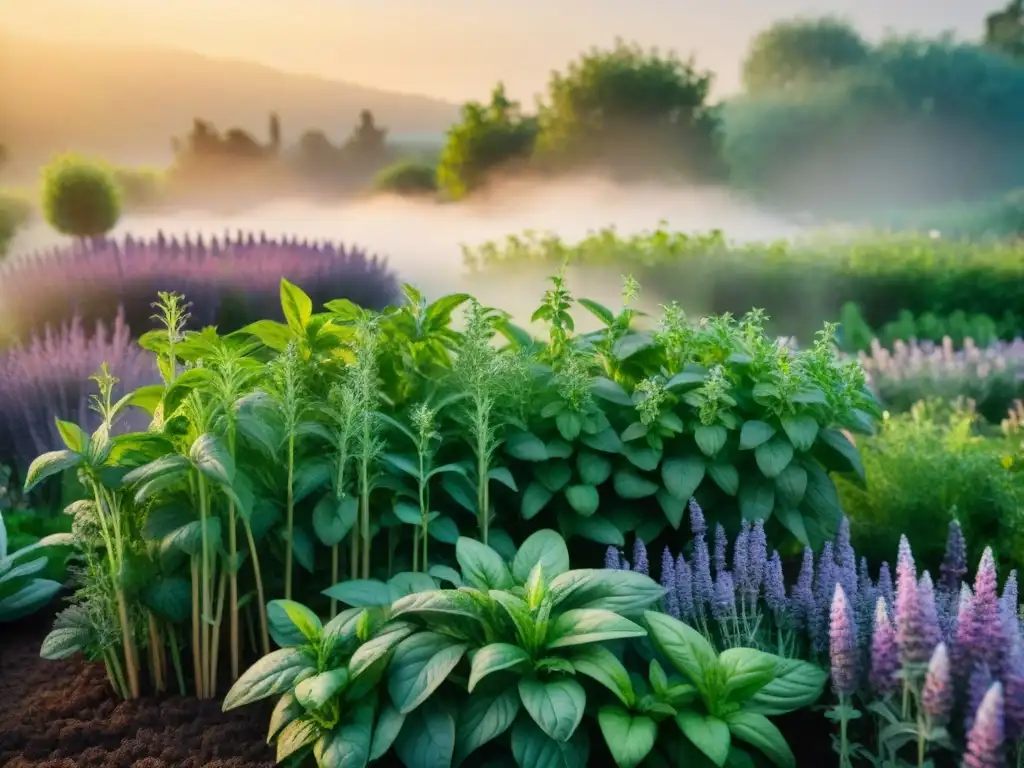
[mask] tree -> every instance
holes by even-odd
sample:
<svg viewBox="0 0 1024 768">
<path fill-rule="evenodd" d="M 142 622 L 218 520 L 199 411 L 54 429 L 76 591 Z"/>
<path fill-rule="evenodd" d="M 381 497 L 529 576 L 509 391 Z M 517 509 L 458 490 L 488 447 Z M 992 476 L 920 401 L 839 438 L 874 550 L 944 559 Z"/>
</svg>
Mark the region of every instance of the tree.
<svg viewBox="0 0 1024 768">
<path fill-rule="evenodd" d="M 460 199 L 483 185 L 488 175 L 510 163 L 526 161 L 532 151 L 537 133 L 536 119 L 521 116 L 518 103 L 508 99 L 503 84 L 499 83 L 493 88 L 490 103 L 469 102 L 463 106 L 460 121 L 449 130 L 440 158 L 437 175 L 438 188 L 452 199 Z"/>
<path fill-rule="evenodd" d="M 344 146 L 358 155 L 370 156 L 379 155 L 385 147 L 387 129 L 379 128 L 376 124 L 372 111 L 363 109 L 360 114 L 360 119 Z"/>
<path fill-rule="evenodd" d="M 106 167 L 73 155 L 63 155 L 52 162 L 43 170 L 42 206 L 46 220 L 60 233 L 81 238 L 93 238 L 103 236 L 115 226 L 121 214 L 121 194 L 113 175 Z"/>
<path fill-rule="evenodd" d="M 275 153 L 279 151 L 281 143 L 281 129 L 279 116 L 275 113 L 271 113 L 269 123 L 270 150 Z"/>
<path fill-rule="evenodd" d="M 837 72 L 864 64 L 871 54 L 871 49 L 855 29 L 844 21 L 831 17 L 799 19 L 778 22 L 761 32 L 752 40 L 742 67 L 742 77 L 745 90 L 752 94 L 816 83 Z"/>
<path fill-rule="evenodd" d="M 1004 9 L 994 12 L 986 17 L 985 46 L 1016 59 L 1024 58 L 1024 0 L 1011 0 Z"/>
<path fill-rule="evenodd" d="M 712 80 L 711 72 L 699 71 L 692 60 L 683 62 L 674 54 L 663 55 L 618 41 L 610 51 L 592 50 L 571 64 L 566 73 L 552 73 L 545 102 L 540 106 L 537 157 L 546 164 L 561 167 L 593 165 L 646 172 L 658 168 L 688 166 L 691 171 L 703 173 L 713 166 L 715 118 L 706 104 Z"/>
</svg>

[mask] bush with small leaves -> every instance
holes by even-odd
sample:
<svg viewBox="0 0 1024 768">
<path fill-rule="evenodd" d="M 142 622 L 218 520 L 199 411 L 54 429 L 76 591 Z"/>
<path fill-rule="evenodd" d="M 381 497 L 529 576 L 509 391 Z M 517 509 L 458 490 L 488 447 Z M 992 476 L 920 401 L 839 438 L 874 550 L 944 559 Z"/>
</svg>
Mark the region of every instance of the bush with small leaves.
<svg viewBox="0 0 1024 768">
<path fill-rule="evenodd" d="M 42 205 L 45 218 L 52 227 L 63 234 L 83 239 L 100 237 L 107 234 L 118 222 L 121 212 L 121 191 L 112 171 L 100 164 L 72 155 L 64 155 L 54 160 L 43 171 Z"/>
</svg>

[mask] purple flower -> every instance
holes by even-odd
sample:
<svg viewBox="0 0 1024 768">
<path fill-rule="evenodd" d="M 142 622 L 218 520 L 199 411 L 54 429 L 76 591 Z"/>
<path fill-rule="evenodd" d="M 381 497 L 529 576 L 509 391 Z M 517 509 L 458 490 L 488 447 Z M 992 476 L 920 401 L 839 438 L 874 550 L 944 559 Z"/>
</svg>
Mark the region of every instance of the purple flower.
<svg viewBox="0 0 1024 768">
<path fill-rule="evenodd" d="M 726 532 L 724 528 L 721 524 L 717 524 L 715 528 L 714 553 L 714 575 L 716 579 L 728 570 L 727 565 L 727 548 L 728 544 Z"/>
<path fill-rule="evenodd" d="M 717 622 L 722 623 L 736 616 L 736 601 L 734 584 L 731 574 L 727 572 L 720 575 L 714 585 L 714 595 L 712 603 L 712 616 Z"/>
<path fill-rule="evenodd" d="M 958 594 L 960 581 L 967 572 L 966 553 L 966 544 L 961 527 L 957 521 L 953 520 L 949 525 L 947 540 L 944 558 L 940 567 L 942 588 L 953 594 Z"/>
<path fill-rule="evenodd" d="M 695 615 L 694 608 L 693 583 L 691 568 L 684 556 L 680 553 L 675 562 L 676 589 L 681 620 L 686 621 L 691 620 Z"/>
<path fill-rule="evenodd" d="M 812 630 L 812 640 L 814 648 L 818 653 L 827 651 L 829 644 L 829 615 L 831 603 L 834 594 L 835 586 L 838 582 L 838 571 L 834 559 L 834 548 L 832 542 L 826 541 L 818 562 L 814 592 L 815 598 L 815 618 Z"/>
<path fill-rule="evenodd" d="M 858 650 L 856 625 L 853 613 L 841 584 L 837 584 L 830 609 L 829 634 L 829 647 L 832 687 L 837 696 L 848 696 L 855 692 L 857 684 L 857 662 Z"/>
<path fill-rule="evenodd" d="M 972 670 L 969 680 L 967 695 L 968 699 L 965 713 L 964 732 L 969 732 L 973 726 L 977 712 L 985 695 L 994 681 L 988 665 L 980 664 Z"/>
<path fill-rule="evenodd" d="M 813 589 L 814 575 L 814 560 L 813 553 L 810 548 L 805 548 L 801 567 L 796 584 L 792 587 L 790 597 L 793 619 L 797 629 L 802 629 L 810 637 L 813 631 L 815 615 L 815 605 Z"/>
<path fill-rule="evenodd" d="M 837 580 L 843 584 L 844 590 L 851 605 L 857 605 L 857 566 L 856 555 L 851 542 L 850 527 L 849 519 L 843 515 L 835 542 L 835 556 L 838 567 Z"/>
<path fill-rule="evenodd" d="M 949 719 L 953 704 L 953 694 L 949 656 L 945 643 L 940 643 L 936 647 L 929 662 L 921 696 L 921 705 L 930 725 L 935 728 L 945 726 Z"/>
<path fill-rule="evenodd" d="M 954 666 L 959 676 L 964 679 L 974 667 L 980 657 L 979 645 L 980 641 L 979 628 L 975 619 L 975 600 L 973 594 L 965 583 L 960 594 L 953 645 Z"/>
<path fill-rule="evenodd" d="M 777 551 L 773 551 L 771 558 L 765 565 L 764 569 L 765 601 L 778 622 L 785 615 L 787 603 L 785 590 L 784 577 L 781 559 Z"/>
<path fill-rule="evenodd" d="M 676 619 L 681 619 L 677 586 L 677 579 L 674 559 L 669 549 L 665 547 L 662 554 L 661 565 L 661 584 L 665 591 L 663 602 L 666 613 Z"/>
<path fill-rule="evenodd" d="M 872 582 L 867 558 L 863 557 L 860 561 L 858 580 L 858 591 L 856 616 L 860 633 L 860 644 L 863 653 L 867 654 L 870 644 L 874 614 L 878 596 L 878 590 Z"/>
<path fill-rule="evenodd" d="M 629 561 L 625 557 L 625 556 L 620 554 L 620 569 L 628 571 L 632 569 Z"/>
<path fill-rule="evenodd" d="M 921 665 L 928 662 L 939 640 L 939 631 L 936 612 L 933 587 L 930 575 L 926 573 L 919 584 L 913 583 L 898 586 L 896 612 L 896 634 L 901 663 L 906 666 Z M 907 570 L 903 572 L 903 580 L 913 579 L 913 571 Z"/>
<path fill-rule="evenodd" d="M 747 581 L 749 576 L 748 567 L 750 527 L 748 522 L 744 521 L 735 542 L 733 554 L 733 577 L 736 586 L 742 594 L 748 591 Z"/>
<path fill-rule="evenodd" d="M 621 554 L 618 549 L 610 545 L 605 552 L 604 565 L 605 569 L 614 570 L 619 570 L 621 563 Z"/>
<path fill-rule="evenodd" d="M 638 537 L 635 540 L 633 548 L 633 571 L 645 575 L 649 575 L 649 565 L 647 549 L 643 540 Z"/>
<path fill-rule="evenodd" d="M 1006 662 L 1003 676 L 1004 688 L 1005 722 L 1008 738 L 1016 740 L 1024 736 L 1024 653 L 1018 643 L 1008 656 Z"/>
<path fill-rule="evenodd" d="M 898 675 L 900 667 L 894 627 L 888 615 L 884 598 L 879 597 L 876 605 L 871 650 L 871 664 L 869 676 L 869 682 L 876 695 L 883 697 L 894 693 L 899 687 Z"/>
<path fill-rule="evenodd" d="M 985 548 L 975 579 L 973 620 L 979 637 L 977 648 L 979 661 L 988 665 L 995 675 L 999 674 L 1003 657 L 1006 651 L 1006 636 L 1001 618 L 997 582 L 997 573 L 991 548 Z"/>
<path fill-rule="evenodd" d="M 880 567 L 877 587 L 879 595 L 885 599 L 887 605 L 894 606 L 895 594 L 894 586 L 890 568 L 888 562 L 883 562 Z"/>
<path fill-rule="evenodd" d="M 712 580 L 708 549 L 704 534 L 700 534 L 695 537 L 692 567 L 692 577 L 695 608 L 699 611 L 703 610 L 704 606 L 712 602 L 714 589 Z"/>
<path fill-rule="evenodd" d="M 1004 706 L 1002 686 L 994 682 L 985 694 L 967 737 L 967 743 L 963 761 L 963 768 L 1002 768 L 1004 764 L 1004 745 L 1005 731 L 1003 710 Z"/>
<path fill-rule="evenodd" d="M 1007 648 L 1012 648 L 1020 641 L 1020 622 L 1018 616 L 1018 608 L 1019 600 L 1017 574 L 1016 570 L 1012 570 L 1005 583 L 1000 601 L 1000 610 L 1004 626 L 1004 631 L 1007 642 Z"/>
<path fill-rule="evenodd" d="M 706 535 L 707 531 L 707 524 L 702 509 L 693 497 L 690 498 L 688 506 L 690 514 L 690 519 L 691 531 L 694 537 Z"/>
<path fill-rule="evenodd" d="M 763 521 L 757 520 L 752 527 L 748 543 L 748 553 L 747 566 L 748 570 L 747 587 L 752 600 L 756 601 L 761 588 L 765 573 L 765 567 L 768 561 L 767 542 Z"/>
</svg>

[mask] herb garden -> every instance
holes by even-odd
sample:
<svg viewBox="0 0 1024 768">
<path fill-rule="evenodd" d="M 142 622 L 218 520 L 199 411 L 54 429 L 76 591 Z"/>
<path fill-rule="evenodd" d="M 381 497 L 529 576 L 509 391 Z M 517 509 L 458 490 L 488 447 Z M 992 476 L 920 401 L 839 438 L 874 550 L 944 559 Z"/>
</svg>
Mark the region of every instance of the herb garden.
<svg viewBox="0 0 1024 768">
<path fill-rule="evenodd" d="M 109 301 L 91 304 L 102 331 L 86 341 L 80 321 L 7 352 L 1 398 L 9 412 L 4 459 L 16 468 L 5 508 L 25 509 L 29 498 L 60 499 L 65 526 L 22 532 L 25 515 L 9 514 L 0 530 L 0 761 L 5 765 L 268 765 L 568 768 L 587 766 L 999 766 L 1019 763 L 1024 735 L 1024 662 L 1013 539 L 975 513 L 970 499 L 941 494 L 943 523 L 921 525 L 914 507 L 899 510 L 913 527 L 871 540 L 871 514 L 888 517 L 893 496 L 874 497 L 889 462 L 911 461 L 928 435 L 895 441 L 907 423 L 883 410 L 892 390 L 877 386 L 899 363 L 876 345 L 862 360 L 839 353 L 834 323 L 799 350 L 770 337 L 763 312 L 689 319 L 676 303 L 650 318 L 638 309 L 638 284 L 627 278 L 618 308 L 573 296 L 563 276 L 552 277 L 528 330 L 464 293 L 429 301 L 409 285 L 391 308 L 385 286 L 383 265 L 364 259 L 381 286 L 362 290 L 371 299 L 316 298 L 282 278 L 276 310 L 254 319 L 250 309 L 211 309 L 234 278 L 198 297 L 159 291 L 150 326 L 138 306 L 128 307 L 137 347 L 121 313 L 107 333 Z M 949 466 L 978 466 L 977 504 L 1017 511 L 1013 418 L 991 454 L 972 443 Z M 26 360 L 49 350 L 57 367 L 65 346 L 105 363 L 92 372 L 87 410 L 65 389 L 52 408 Z M 355 268 L 333 251 L 311 248 L 310 270 L 341 273 Z M 96 244 L 70 258 L 101 260 L 136 249 Z M 948 430 L 973 429 L 975 415 L 954 408 Z M 120 290 L 128 295 L 157 278 L 133 282 L 124 272 Z M 581 311 L 597 322 L 598 331 L 576 332 Z M 968 345 L 962 375 L 981 364 Z M 954 451 L 945 431 L 928 446 Z"/>
</svg>

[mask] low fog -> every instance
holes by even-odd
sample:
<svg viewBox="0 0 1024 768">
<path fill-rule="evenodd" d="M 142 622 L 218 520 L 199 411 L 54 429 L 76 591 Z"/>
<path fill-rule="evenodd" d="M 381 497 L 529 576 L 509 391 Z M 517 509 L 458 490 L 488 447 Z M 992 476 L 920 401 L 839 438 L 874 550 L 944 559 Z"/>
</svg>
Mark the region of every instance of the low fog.
<svg viewBox="0 0 1024 768">
<path fill-rule="evenodd" d="M 465 290 L 473 292 L 484 303 L 511 311 L 518 319 L 529 316 L 545 288 L 545 271 L 525 269 L 492 281 L 468 276 L 463 264 L 461 245 L 475 246 L 529 230 L 556 234 L 568 242 L 575 242 L 593 231 L 612 225 L 623 236 L 654 228 L 663 220 L 671 230 L 693 234 L 721 228 L 732 241 L 789 239 L 802 233 L 802 227 L 757 209 L 727 190 L 646 185 L 623 186 L 592 178 L 539 185 L 509 182 L 474 201 L 447 205 L 388 197 L 331 204 L 300 199 L 280 200 L 228 215 L 199 210 L 126 215 L 112 234 L 152 237 L 160 230 L 169 235 L 221 236 L 226 231 L 265 232 L 270 236 L 290 235 L 355 245 L 385 257 L 401 281 L 414 284 L 430 296 Z M 572 292 L 618 307 L 622 275 L 593 268 L 568 271 Z M 12 258 L 68 241 L 37 219 L 13 243 Z M 673 297 L 659 295 L 657 286 L 644 285 L 640 304 L 649 311 Z"/>
</svg>

